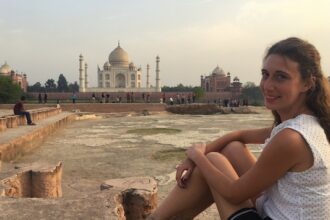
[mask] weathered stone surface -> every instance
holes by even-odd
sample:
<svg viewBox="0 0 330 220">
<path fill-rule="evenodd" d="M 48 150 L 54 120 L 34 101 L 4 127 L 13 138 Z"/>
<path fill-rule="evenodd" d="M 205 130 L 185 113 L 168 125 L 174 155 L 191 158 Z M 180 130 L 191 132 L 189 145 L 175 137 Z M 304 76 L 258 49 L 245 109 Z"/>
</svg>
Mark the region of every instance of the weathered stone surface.
<svg viewBox="0 0 330 220">
<path fill-rule="evenodd" d="M 62 179 L 62 163 L 60 162 L 55 166 L 36 164 L 30 167 L 26 167 L 21 170 L 16 174 L 2 180 L 1 181 L 0 191 L 2 196 L 15 197 L 15 198 L 22 197 L 50 198 L 57 198 L 62 196 L 61 177 Z"/>
<path fill-rule="evenodd" d="M 116 206 L 113 198 L 119 192 L 112 190 L 109 191 L 105 191 L 86 194 L 82 194 L 78 197 L 74 198 L 46 199 L 36 198 L 18 198 L 0 197 L 0 219 L 30 220 L 33 219 L 44 220 L 73 219 L 87 220 L 96 219 L 118 220 L 118 216 L 114 207 Z"/>
<path fill-rule="evenodd" d="M 35 169 L 36 168 L 32 169 L 32 190 L 31 188 L 32 197 L 41 198 L 55 198 L 62 197 L 62 188 L 61 184 L 62 178 L 62 164 L 60 161 L 55 167 L 53 166 L 46 166 Z"/>
<path fill-rule="evenodd" d="M 57 199 L 23 198 L 18 198 L 0 197 L 0 219 L 30 220 L 31 219 L 45 219 L 49 220 L 58 219 L 98 219 L 121 220 L 126 220 L 135 219 L 133 220 L 145 219 L 147 214 L 156 207 L 157 193 L 157 185 L 155 180 L 150 177 L 132 177 L 132 178 L 108 180 L 101 185 L 102 191 L 98 191 L 80 194 L 74 198 L 68 198 L 64 197 Z M 127 203 L 127 205 L 122 205 Z"/>
<path fill-rule="evenodd" d="M 116 179 L 108 180 L 101 184 L 101 190 L 106 190 L 113 189 L 121 191 L 115 197 L 116 207 L 118 219 L 123 220 L 141 220 L 146 218 L 157 206 L 157 182 L 151 177 L 129 177 L 131 178 L 120 179 Z"/>
<path fill-rule="evenodd" d="M 0 132 L 1 132 L 7 129 L 7 119 L 3 117 L 0 117 Z"/>
<path fill-rule="evenodd" d="M 71 113 L 63 113 L 63 115 L 58 115 L 54 117 L 59 117 L 56 121 L 46 124 L 43 126 L 35 126 L 26 128 L 31 132 L 28 133 L 24 132 L 25 127 L 21 127 L 13 129 L 8 129 L 4 132 L 0 133 L 0 152 L 2 155 L 2 161 L 9 161 L 15 159 L 18 155 L 23 155 L 28 152 L 29 152 L 38 146 L 43 140 L 47 138 L 49 134 L 50 134 L 59 128 L 75 120 L 75 115 Z M 19 130 L 16 129 L 23 129 L 22 133 L 19 137 Z M 52 120 L 51 118 L 48 120 Z M 2 136 L 4 137 L 2 140 Z M 6 140 L 4 140 L 6 136 Z"/>
<path fill-rule="evenodd" d="M 24 115 L 16 115 L 11 114 L 7 115 L 3 115 L 0 119 L 0 133 L 8 128 L 15 128 L 22 125 L 26 125 L 27 124 L 26 119 Z M 50 107 L 45 107 L 41 108 L 29 110 L 31 118 L 33 122 L 39 121 L 43 119 L 47 118 L 60 113 L 61 111 L 62 113 L 62 109 L 58 108 Z"/>
<path fill-rule="evenodd" d="M 0 185 L 1 196 L 16 197 L 32 197 L 31 191 L 32 183 L 31 175 L 31 171 L 24 171 L 26 172 L 21 172 L 14 175 L 5 179 L 1 180 L 1 187 Z"/>
</svg>

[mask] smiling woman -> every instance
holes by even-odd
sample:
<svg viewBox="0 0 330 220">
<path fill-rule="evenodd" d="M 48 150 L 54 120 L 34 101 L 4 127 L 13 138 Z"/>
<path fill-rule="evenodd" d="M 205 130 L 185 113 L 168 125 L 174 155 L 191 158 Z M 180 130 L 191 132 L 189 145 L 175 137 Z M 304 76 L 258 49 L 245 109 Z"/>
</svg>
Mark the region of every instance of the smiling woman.
<svg viewBox="0 0 330 220">
<path fill-rule="evenodd" d="M 330 167 L 330 93 L 329 84 L 322 73 L 319 54 L 315 47 L 306 41 L 296 38 L 288 38 L 275 44 L 268 50 L 264 59 L 260 85 L 264 98 L 266 107 L 272 111 L 274 116 L 274 126 L 260 129 L 234 131 L 206 144 L 195 144 L 186 151 L 187 159 L 178 166 L 176 175 L 177 185 L 149 219 L 170 219 L 174 217 L 181 219 L 191 219 L 213 203 L 217 205 L 221 219 L 237 220 L 242 219 L 256 220 L 265 219 L 330 219 L 330 175 L 328 171 Z M 260 143 L 263 150 L 257 160 L 245 145 Z"/>
</svg>

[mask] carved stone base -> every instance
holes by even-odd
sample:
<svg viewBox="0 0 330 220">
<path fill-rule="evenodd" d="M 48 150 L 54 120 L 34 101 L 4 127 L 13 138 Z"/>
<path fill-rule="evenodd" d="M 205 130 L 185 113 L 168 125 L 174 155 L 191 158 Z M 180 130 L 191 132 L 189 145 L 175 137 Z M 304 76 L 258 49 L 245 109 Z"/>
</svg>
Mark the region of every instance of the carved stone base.
<svg viewBox="0 0 330 220">
<path fill-rule="evenodd" d="M 157 182 L 151 177 L 131 177 L 129 178 L 108 180 L 101 184 L 101 190 L 106 190 L 113 189 L 121 191 L 115 197 L 116 207 L 116 211 L 119 220 L 139 220 L 146 219 L 149 214 L 157 207 Z"/>
<path fill-rule="evenodd" d="M 39 164 L 24 168 L 24 169 L 16 174 L 5 179 L 1 180 L 0 187 L 0 193 L 2 196 L 15 197 L 23 197 L 46 198 L 55 198 L 62 197 L 62 189 L 61 185 L 62 173 L 62 164 L 60 161 L 56 166 L 42 165 Z"/>
</svg>

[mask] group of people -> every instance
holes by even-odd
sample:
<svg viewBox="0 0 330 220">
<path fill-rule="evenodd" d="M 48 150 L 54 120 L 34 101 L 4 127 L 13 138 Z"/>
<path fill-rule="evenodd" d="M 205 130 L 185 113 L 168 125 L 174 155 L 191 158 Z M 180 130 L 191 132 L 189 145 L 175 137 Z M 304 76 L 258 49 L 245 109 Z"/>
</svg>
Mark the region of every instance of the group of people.
<svg viewBox="0 0 330 220">
<path fill-rule="evenodd" d="M 235 107 L 244 106 L 248 106 L 248 100 L 246 99 L 241 100 L 237 99 L 222 99 L 224 100 L 219 99 L 218 101 L 216 100 L 214 100 L 214 104 L 219 104 L 219 106 L 228 107 Z"/>
<path fill-rule="evenodd" d="M 196 94 L 194 93 L 190 93 L 187 95 L 183 93 L 177 93 L 175 99 L 177 104 L 186 104 L 195 103 L 196 101 Z"/>
<path fill-rule="evenodd" d="M 260 87 L 264 98 L 264 104 L 272 113 L 274 117 L 274 122 L 272 126 L 260 129 L 240 130 L 228 133 L 209 143 L 195 144 L 187 149 L 186 154 L 187 158 L 176 167 L 176 178 L 177 184 L 160 205 L 147 219 L 152 220 L 179 219 L 192 219 L 212 204 L 216 204 L 221 219 L 237 220 L 286 219 L 292 220 L 313 219 L 325 220 L 330 219 L 330 90 L 329 82 L 322 72 L 320 54 L 314 46 L 307 41 L 294 37 L 278 41 L 268 49 L 262 62 Z M 260 144 L 263 150 L 258 158 L 253 155 L 246 144 Z"/>
<path fill-rule="evenodd" d="M 44 93 L 43 97 L 41 93 L 39 93 L 38 96 L 38 101 L 39 105 L 41 103 L 47 103 L 48 99 L 48 97 L 47 93 Z"/>
</svg>

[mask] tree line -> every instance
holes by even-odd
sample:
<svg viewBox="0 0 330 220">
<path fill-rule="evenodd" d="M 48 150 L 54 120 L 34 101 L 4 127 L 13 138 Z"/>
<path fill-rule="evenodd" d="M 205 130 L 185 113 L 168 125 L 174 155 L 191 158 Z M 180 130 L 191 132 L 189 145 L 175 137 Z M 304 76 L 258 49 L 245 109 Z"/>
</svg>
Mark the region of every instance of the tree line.
<svg viewBox="0 0 330 220">
<path fill-rule="evenodd" d="M 76 81 L 73 83 L 68 83 L 68 82 L 63 74 L 60 74 L 56 83 L 54 79 L 48 79 L 43 85 L 39 82 L 38 82 L 31 86 L 28 86 L 27 91 L 30 92 L 78 92 L 79 90 L 79 86 L 77 82 Z"/>
</svg>

